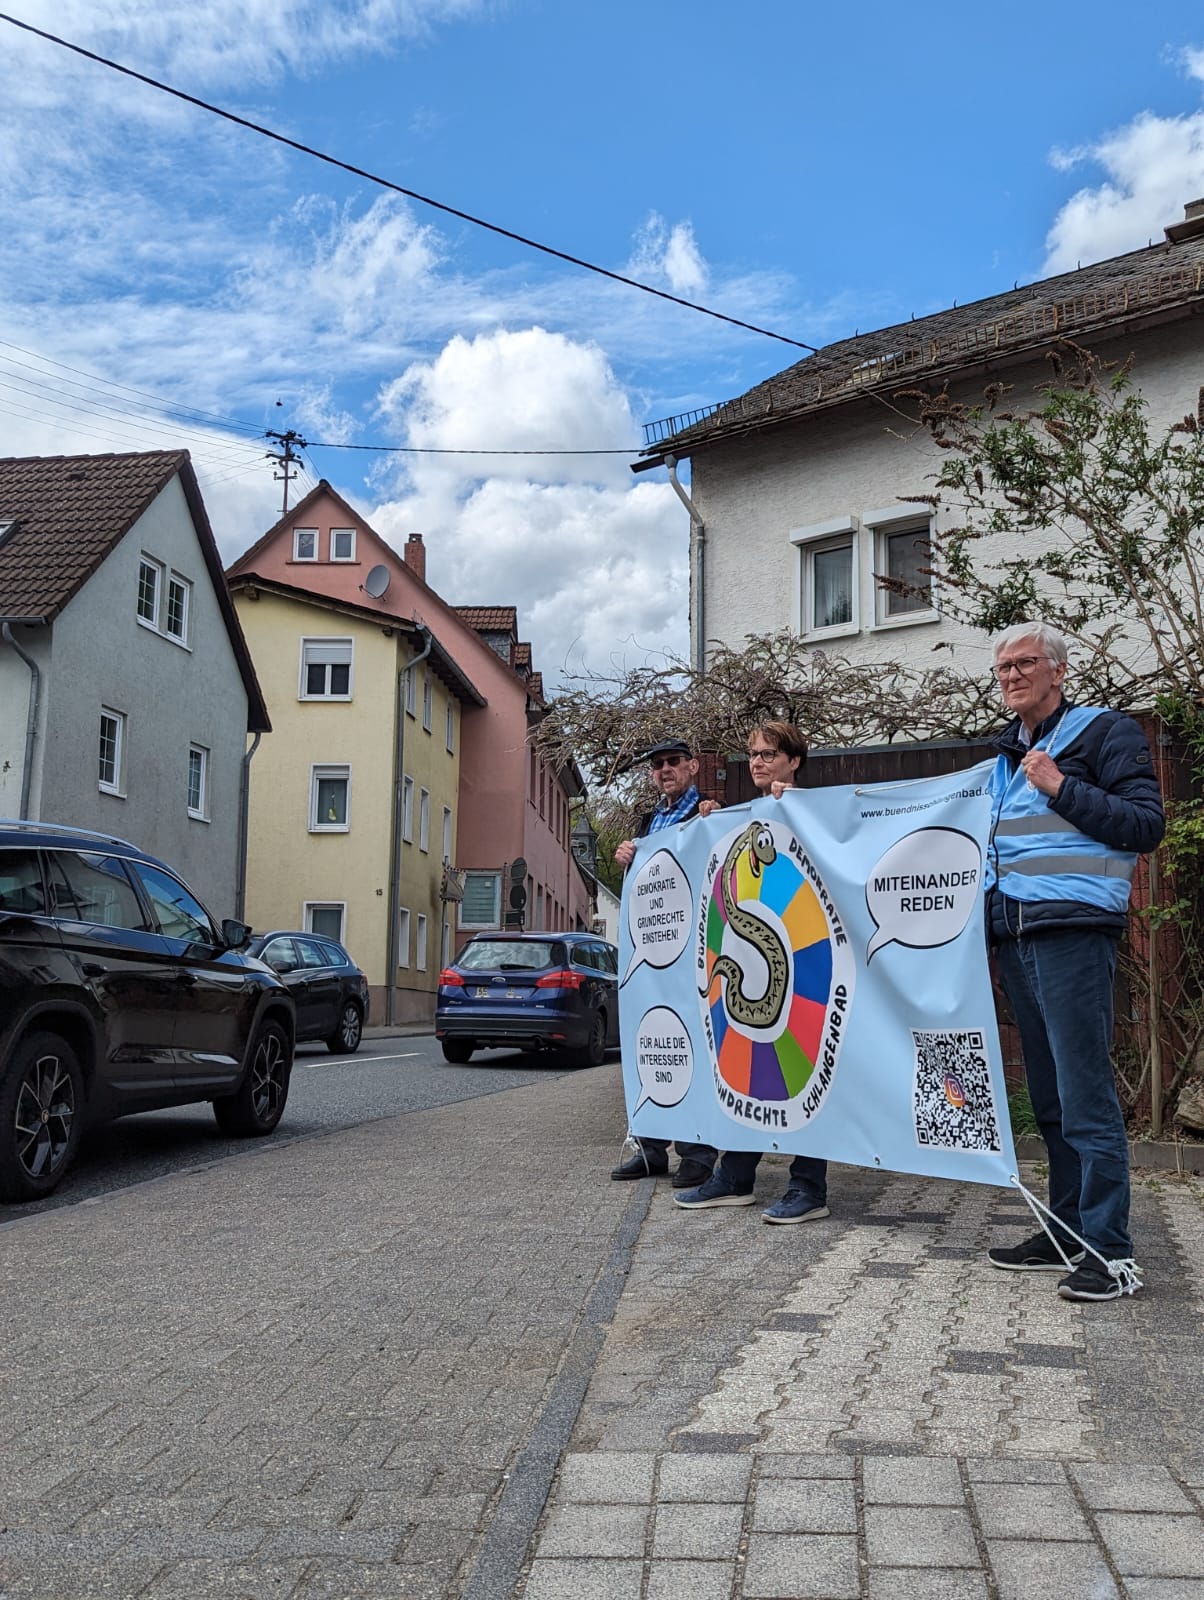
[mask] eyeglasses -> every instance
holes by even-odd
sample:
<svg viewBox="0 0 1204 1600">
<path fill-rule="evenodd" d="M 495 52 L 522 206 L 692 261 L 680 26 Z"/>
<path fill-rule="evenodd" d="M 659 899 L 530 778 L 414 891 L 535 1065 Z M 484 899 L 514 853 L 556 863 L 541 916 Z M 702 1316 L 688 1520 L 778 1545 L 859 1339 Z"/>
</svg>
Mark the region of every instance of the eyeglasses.
<svg viewBox="0 0 1204 1600">
<path fill-rule="evenodd" d="M 994 674 L 998 679 L 1003 679 L 1013 672 L 1022 677 L 1028 677 L 1035 666 L 1040 662 L 1052 659 L 1036 656 L 1026 657 L 1000 661 L 995 664 Z"/>
<path fill-rule="evenodd" d="M 748 751 L 749 762 L 757 761 L 765 763 L 771 762 L 784 753 L 779 749 L 757 749 Z"/>
<path fill-rule="evenodd" d="M 665 766 L 676 767 L 683 761 L 684 757 L 679 753 L 666 754 L 651 758 L 650 766 L 655 772 Z"/>
</svg>

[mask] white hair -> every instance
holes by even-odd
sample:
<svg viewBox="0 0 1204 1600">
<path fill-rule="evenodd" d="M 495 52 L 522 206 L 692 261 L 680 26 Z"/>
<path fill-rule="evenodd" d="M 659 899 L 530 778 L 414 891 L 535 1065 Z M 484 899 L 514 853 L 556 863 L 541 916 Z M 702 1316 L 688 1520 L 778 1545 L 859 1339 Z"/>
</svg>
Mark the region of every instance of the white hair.
<svg viewBox="0 0 1204 1600">
<path fill-rule="evenodd" d="M 1039 647 L 1047 659 L 1056 664 L 1066 664 L 1068 657 L 1068 647 L 1066 638 L 1058 629 L 1043 621 L 1038 620 L 1030 623 L 1018 623 L 1000 632 L 993 638 L 993 660 L 997 661 L 1003 651 L 1012 645 L 1031 640 Z"/>
</svg>

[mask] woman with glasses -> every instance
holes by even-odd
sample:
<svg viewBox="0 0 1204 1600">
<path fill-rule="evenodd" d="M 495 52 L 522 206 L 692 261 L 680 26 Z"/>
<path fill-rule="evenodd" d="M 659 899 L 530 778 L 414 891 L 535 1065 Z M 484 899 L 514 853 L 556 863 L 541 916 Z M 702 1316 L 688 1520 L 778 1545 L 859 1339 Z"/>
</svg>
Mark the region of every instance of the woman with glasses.
<svg viewBox="0 0 1204 1600">
<path fill-rule="evenodd" d="M 808 751 L 802 731 L 790 721 L 772 721 L 755 728 L 748 737 L 749 766 L 753 782 L 762 796 L 778 799 L 791 787 Z M 787 1189 L 780 1199 L 762 1213 L 762 1221 L 772 1224 L 790 1224 L 822 1219 L 830 1215 L 827 1203 L 827 1162 L 817 1158 L 797 1154 L 791 1160 Z M 762 1154 L 758 1152 L 728 1151 L 722 1156 L 712 1175 L 698 1187 L 674 1196 L 675 1204 L 687 1209 L 752 1205 L 756 1171 Z"/>
</svg>

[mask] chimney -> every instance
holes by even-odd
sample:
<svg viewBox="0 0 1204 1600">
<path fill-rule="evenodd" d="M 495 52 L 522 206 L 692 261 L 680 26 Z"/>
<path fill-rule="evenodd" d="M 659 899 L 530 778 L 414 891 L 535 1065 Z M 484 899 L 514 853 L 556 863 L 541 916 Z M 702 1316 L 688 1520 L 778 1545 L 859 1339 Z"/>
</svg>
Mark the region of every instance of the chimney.
<svg viewBox="0 0 1204 1600">
<path fill-rule="evenodd" d="M 404 559 L 407 565 L 421 581 L 426 582 L 426 554 L 423 537 L 420 533 L 410 533 L 404 548 Z"/>
<path fill-rule="evenodd" d="M 1204 233 L 1204 199 L 1199 199 L 1185 204 L 1185 214 L 1182 222 L 1169 225 L 1164 230 L 1167 240 L 1173 243 L 1178 243 Z"/>
</svg>

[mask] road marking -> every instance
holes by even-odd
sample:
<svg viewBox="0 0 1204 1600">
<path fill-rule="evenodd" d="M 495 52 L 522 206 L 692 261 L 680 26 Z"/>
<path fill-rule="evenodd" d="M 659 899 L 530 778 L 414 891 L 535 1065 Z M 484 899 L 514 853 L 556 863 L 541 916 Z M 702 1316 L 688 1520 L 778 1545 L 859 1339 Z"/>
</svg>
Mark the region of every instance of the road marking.
<svg viewBox="0 0 1204 1600">
<path fill-rule="evenodd" d="M 408 1052 L 406 1053 L 377 1056 L 333 1056 L 311 1060 L 302 1059 L 299 1063 L 295 1061 L 294 1065 L 300 1065 L 308 1069 L 312 1069 L 351 1062 L 365 1064 L 400 1060 L 413 1058 L 421 1054 L 420 1052 Z"/>
</svg>

